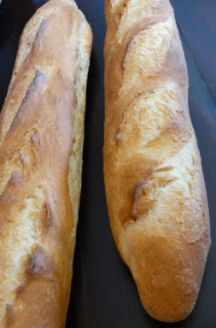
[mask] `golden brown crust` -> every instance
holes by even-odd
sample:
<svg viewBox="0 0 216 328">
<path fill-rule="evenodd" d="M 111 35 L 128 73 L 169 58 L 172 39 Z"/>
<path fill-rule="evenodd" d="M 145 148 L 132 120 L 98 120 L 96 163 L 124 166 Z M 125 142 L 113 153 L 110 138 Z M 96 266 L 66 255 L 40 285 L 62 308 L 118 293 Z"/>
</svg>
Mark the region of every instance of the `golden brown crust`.
<svg viewBox="0 0 216 328">
<path fill-rule="evenodd" d="M 84 17 L 72 0 L 50 0 L 46 5 L 39 9 L 26 26 L 21 39 L 12 79 L 0 120 L 0 227 L 0 327 L 20 327 L 57 328 L 64 327 L 69 298 L 72 273 L 72 262 L 75 242 L 81 180 L 81 167 L 86 83 L 92 39 L 91 31 Z"/>
<path fill-rule="evenodd" d="M 129 267 L 136 282 L 142 304 L 150 315 L 158 320 L 170 322 L 182 320 L 191 313 L 197 298 L 204 270 L 210 242 L 208 208 L 205 188 L 198 149 L 188 110 L 188 79 L 186 66 L 172 8 L 168 0 L 106 0 L 107 32 L 105 46 L 105 99 L 106 105 L 105 124 L 104 169 L 106 192 L 110 219 L 113 235 L 122 258 Z"/>
</svg>

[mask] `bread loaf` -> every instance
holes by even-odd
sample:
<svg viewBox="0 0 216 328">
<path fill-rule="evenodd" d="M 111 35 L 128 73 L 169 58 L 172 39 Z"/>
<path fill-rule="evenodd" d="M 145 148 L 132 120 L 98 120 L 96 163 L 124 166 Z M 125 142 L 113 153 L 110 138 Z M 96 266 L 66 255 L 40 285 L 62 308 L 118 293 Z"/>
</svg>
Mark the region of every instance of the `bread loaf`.
<svg viewBox="0 0 216 328">
<path fill-rule="evenodd" d="M 183 52 L 178 33 L 172 8 L 168 0 L 106 0 L 106 11 L 107 31 L 105 45 L 105 100 L 106 106 L 105 123 L 104 167 L 106 194 L 112 231 L 118 249 L 122 258 L 130 269 L 137 286 L 141 302 L 151 317 L 166 322 L 172 322 L 185 319 L 192 311 L 198 296 L 210 243 L 208 208 L 199 152 L 188 109 L 188 76 Z"/>
<path fill-rule="evenodd" d="M 22 35 L 12 78 L 0 119 L 0 277 L 0 327 L 21 328 L 60 328 L 64 327 L 69 299 L 72 274 L 72 264 L 77 226 L 81 179 L 86 83 L 92 39 L 91 30 L 83 15 L 78 9 L 74 1 L 68 0 L 51 0 L 38 11 L 28 23 Z"/>
</svg>

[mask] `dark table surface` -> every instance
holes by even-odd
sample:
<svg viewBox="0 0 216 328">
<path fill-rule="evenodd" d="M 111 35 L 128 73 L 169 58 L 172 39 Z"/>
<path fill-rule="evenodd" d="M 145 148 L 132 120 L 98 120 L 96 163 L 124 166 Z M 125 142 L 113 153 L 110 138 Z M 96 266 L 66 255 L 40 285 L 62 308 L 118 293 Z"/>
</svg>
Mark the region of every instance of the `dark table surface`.
<svg viewBox="0 0 216 328">
<path fill-rule="evenodd" d="M 93 28 L 94 36 L 94 44 L 89 77 L 86 122 L 84 154 L 83 182 L 78 232 L 74 266 L 74 274 L 67 326 L 75 328 L 161 328 L 165 327 L 198 328 L 216 328 L 216 247 L 215 242 L 216 216 L 215 206 L 216 188 L 216 0 L 173 0 L 178 25 L 182 39 L 187 61 L 190 79 L 190 107 L 192 120 L 195 128 L 202 157 L 209 202 L 212 234 L 212 246 L 199 299 L 192 315 L 186 321 L 176 324 L 163 324 L 150 319 L 145 313 L 140 304 L 134 283 L 128 270 L 119 257 L 114 245 L 110 230 L 106 206 L 103 181 L 102 160 L 104 108 L 103 101 L 103 47 L 105 28 L 103 0 L 77 0 L 78 5 L 82 9 Z M 0 10 L 0 105 L 2 106 L 5 97 L 13 66 L 19 37 L 25 23 L 39 6 L 47 1 L 41 0 L 3 0 Z"/>
</svg>

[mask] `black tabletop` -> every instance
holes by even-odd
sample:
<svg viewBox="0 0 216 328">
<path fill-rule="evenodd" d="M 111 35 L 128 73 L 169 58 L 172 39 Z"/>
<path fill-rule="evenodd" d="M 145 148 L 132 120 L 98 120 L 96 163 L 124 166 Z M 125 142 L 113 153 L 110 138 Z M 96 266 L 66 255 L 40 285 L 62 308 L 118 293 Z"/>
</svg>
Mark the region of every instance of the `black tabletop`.
<svg viewBox="0 0 216 328">
<path fill-rule="evenodd" d="M 106 206 L 103 179 L 103 165 L 102 158 L 104 107 L 103 78 L 104 65 L 103 56 L 103 47 L 105 28 L 103 0 L 76 0 L 79 6 L 85 14 L 93 29 L 94 37 L 94 44 L 91 62 L 88 87 L 84 155 L 83 181 L 78 231 L 74 265 L 74 273 L 69 311 L 68 316 L 67 327 L 80 328 L 161 328 L 170 326 L 180 328 L 216 328 L 216 254 L 215 238 L 216 220 L 215 202 L 216 190 L 216 25 L 216 0 L 172 0 L 186 56 L 190 79 L 190 110 L 202 157 L 209 202 L 212 234 L 212 245 L 198 302 L 193 313 L 186 321 L 176 324 L 163 324 L 150 319 L 146 314 L 140 304 L 134 283 L 128 270 L 121 260 L 115 248 L 110 230 Z M 41 0 L 3 0 L 0 10 L 0 106 L 3 104 L 11 74 L 17 49 L 19 37 L 25 23 L 39 6 L 47 1 Z"/>
</svg>

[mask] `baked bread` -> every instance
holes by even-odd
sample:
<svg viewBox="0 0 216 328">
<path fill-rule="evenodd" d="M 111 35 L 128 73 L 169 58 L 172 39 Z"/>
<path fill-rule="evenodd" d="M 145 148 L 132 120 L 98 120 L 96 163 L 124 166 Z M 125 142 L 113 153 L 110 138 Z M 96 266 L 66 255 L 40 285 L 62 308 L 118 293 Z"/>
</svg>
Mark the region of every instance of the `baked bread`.
<svg viewBox="0 0 216 328">
<path fill-rule="evenodd" d="M 92 39 L 92 33 L 83 15 L 78 9 L 74 1 L 68 0 L 51 0 L 39 9 L 26 26 L 21 38 L 13 75 L 0 119 L 0 248 L 0 327 L 21 328 L 29 327 L 40 328 L 57 328 L 64 327 L 69 299 L 72 273 L 72 262 L 75 242 L 81 183 L 82 154 L 84 127 L 85 97 L 86 83 Z"/>
<path fill-rule="evenodd" d="M 205 187 L 198 148 L 188 109 L 188 76 L 183 52 L 178 33 L 172 8 L 168 0 L 106 0 L 106 11 L 107 31 L 105 45 L 105 124 L 104 169 L 106 193 L 112 232 L 121 257 L 130 269 L 137 286 L 141 302 L 151 317 L 166 322 L 173 322 L 185 319 L 191 312 L 197 299 L 202 279 L 210 243 L 209 218 Z"/>
</svg>

